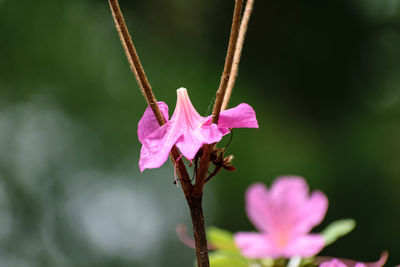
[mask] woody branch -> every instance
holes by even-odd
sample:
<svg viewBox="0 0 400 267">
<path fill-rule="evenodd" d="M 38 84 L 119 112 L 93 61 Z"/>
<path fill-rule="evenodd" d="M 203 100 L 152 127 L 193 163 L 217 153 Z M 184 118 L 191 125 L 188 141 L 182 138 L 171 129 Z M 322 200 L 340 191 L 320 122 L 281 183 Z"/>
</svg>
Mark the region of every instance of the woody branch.
<svg viewBox="0 0 400 267">
<path fill-rule="evenodd" d="M 174 146 L 170 153 L 170 157 L 177 170 L 177 174 L 181 183 L 184 194 L 189 206 L 191 215 L 195 240 L 197 260 L 199 267 L 209 267 L 207 243 L 204 225 L 204 218 L 202 208 L 202 198 L 193 194 L 193 186 L 186 168 L 183 162 L 180 158 L 180 154 L 177 148 Z M 117 0 L 108 0 L 117 30 L 126 54 L 131 69 L 147 102 L 152 109 L 159 124 L 161 126 L 165 124 L 165 120 L 160 110 L 153 92 L 144 71 L 128 30 Z"/>
</svg>

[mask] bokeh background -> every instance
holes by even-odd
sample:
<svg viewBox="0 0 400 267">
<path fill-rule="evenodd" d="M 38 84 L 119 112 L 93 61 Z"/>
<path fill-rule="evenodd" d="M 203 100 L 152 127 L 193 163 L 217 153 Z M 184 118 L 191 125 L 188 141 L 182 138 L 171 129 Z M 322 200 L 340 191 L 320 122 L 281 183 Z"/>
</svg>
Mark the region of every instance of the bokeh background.
<svg viewBox="0 0 400 267">
<path fill-rule="evenodd" d="M 107 1 L 83 0 L 0 0 L 0 267 L 93 266 L 193 266 L 195 252 L 180 243 L 174 231 L 177 223 L 191 224 L 182 191 L 173 185 L 173 168 L 169 162 L 161 168 L 140 173 L 138 169 L 139 145 L 136 134 L 137 124 L 146 106 L 130 71 L 113 23 Z M 342 0 L 272 1 L 256 0 L 244 50 L 238 81 L 230 105 L 246 102 L 251 104 L 257 112 L 260 128 L 236 130 L 228 152 L 235 155 L 236 173 L 222 173 L 207 185 L 205 197 L 206 224 L 234 231 L 246 231 L 254 229 L 244 214 L 244 191 L 251 183 L 259 181 L 269 184 L 279 175 L 294 174 L 304 176 L 312 189 L 320 189 L 329 196 L 330 206 L 325 220 L 317 231 L 334 220 L 351 217 L 358 222 L 356 230 L 320 253 L 368 261 L 376 260 L 384 249 L 390 252 L 389 267 L 400 263 L 400 0 Z M 121 0 L 121 5 L 145 69 L 158 99 L 167 102 L 172 110 L 176 100 L 175 90 L 182 86 L 187 87 L 193 103 L 201 114 L 206 115 L 218 85 L 223 66 L 234 0 L 135 0 Z"/>
</svg>

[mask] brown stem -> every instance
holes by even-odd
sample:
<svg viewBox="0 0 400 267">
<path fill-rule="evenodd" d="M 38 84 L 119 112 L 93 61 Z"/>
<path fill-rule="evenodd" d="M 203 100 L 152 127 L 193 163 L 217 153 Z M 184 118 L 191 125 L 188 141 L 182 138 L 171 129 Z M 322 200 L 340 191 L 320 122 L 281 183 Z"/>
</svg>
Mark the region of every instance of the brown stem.
<svg viewBox="0 0 400 267">
<path fill-rule="evenodd" d="M 226 109 L 228 105 L 232 92 L 238 73 L 239 65 L 245 37 L 247 30 L 250 17 L 252 12 L 254 0 L 247 0 L 246 6 L 240 26 L 239 33 L 233 59 L 233 63 L 226 91 L 225 97 L 224 97 L 221 109 L 222 111 Z"/>
<path fill-rule="evenodd" d="M 243 0 L 236 0 L 235 5 L 233 19 L 231 29 L 230 38 L 227 51 L 224 68 L 216 98 L 212 114 L 213 115 L 212 122 L 214 123 L 218 123 L 219 115 L 225 95 L 232 67 L 234 55 L 235 50 L 239 33 L 241 12 L 243 4 Z"/>
<path fill-rule="evenodd" d="M 204 224 L 204 217 L 202 207 L 202 198 L 190 197 L 192 198 L 187 199 L 191 214 L 196 249 L 197 263 L 197 267 L 209 267 L 208 248 L 205 229 Z"/>
<path fill-rule="evenodd" d="M 150 85 L 144 71 L 128 30 L 122 13 L 118 4 L 118 0 L 108 0 L 115 23 L 118 32 L 132 71 L 134 74 L 137 81 L 146 100 L 152 109 L 160 125 L 165 124 L 165 120 L 157 104 L 157 101 L 153 93 Z"/>
<path fill-rule="evenodd" d="M 235 5 L 231 29 L 230 38 L 227 51 L 224 68 L 216 98 L 212 114 L 213 116 L 212 123 L 218 123 L 219 115 L 221 109 L 227 86 L 232 66 L 234 53 L 237 41 L 239 29 L 240 20 L 241 12 L 243 4 L 243 0 L 236 0 Z M 198 194 L 202 193 L 210 163 L 210 152 L 214 149 L 215 145 L 211 144 L 209 145 L 204 145 L 203 150 L 203 154 L 200 163 L 199 169 L 196 178 L 196 182 L 194 190 Z"/>
<path fill-rule="evenodd" d="M 177 169 L 177 174 L 179 178 L 181 186 L 183 191 L 186 199 L 192 195 L 193 187 L 192 183 L 191 182 L 190 177 L 184 164 L 182 159 L 180 159 L 180 155 L 179 150 L 174 145 L 170 153 L 170 157 L 173 162 L 173 163 Z"/>
<path fill-rule="evenodd" d="M 234 54 L 238 36 L 239 30 L 241 12 L 243 4 L 243 0 L 236 0 L 235 5 L 231 29 L 230 38 L 227 51 L 224 68 L 216 98 L 212 113 L 213 117 L 212 119 L 212 123 L 218 123 L 219 115 L 221 109 L 227 86 L 233 61 Z M 205 182 L 210 163 L 210 152 L 214 149 L 215 145 L 211 144 L 209 145 L 204 145 L 203 150 L 203 154 L 201 159 L 199 168 L 198 172 L 196 176 L 196 182 L 194 190 L 199 194 L 203 191 L 203 189 Z"/>
<path fill-rule="evenodd" d="M 217 92 L 217 95 L 212 114 L 213 116 L 212 123 L 218 123 L 219 115 L 227 86 L 231 69 L 232 67 L 234 53 L 237 41 L 240 21 L 241 12 L 243 4 L 243 0 L 236 0 L 235 5 L 231 29 L 230 38 L 227 51 L 224 68 L 219 88 Z M 210 154 L 214 147 L 214 143 L 209 145 L 204 145 L 203 150 L 203 154 L 199 165 L 199 169 L 197 173 L 196 178 L 195 190 L 198 195 L 202 193 L 206 178 L 210 163 Z"/>
<path fill-rule="evenodd" d="M 193 195 L 198 197 L 196 201 L 192 202 L 188 202 L 191 209 L 192 220 L 194 229 L 196 246 L 196 250 L 198 265 L 200 267 L 209 266 L 206 233 L 199 229 L 204 229 L 204 221 L 201 204 L 201 200 L 205 183 L 210 179 L 206 179 L 210 163 L 210 153 L 214 148 L 214 144 L 204 146 L 198 170 L 196 172 L 196 182 L 193 189 Z M 218 123 L 219 116 L 225 96 L 234 58 L 239 33 L 241 12 L 243 4 L 243 0 L 236 0 L 235 5 L 228 48 L 224 68 L 216 98 L 212 114 L 213 116 L 212 123 Z"/>
<path fill-rule="evenodd" d="M 197 267 L 209 267 L 208 250 L 207 243 L 206 234 L 204 226 L 204 218 L 202 208 L 202 200 L 203 192 L 206 176 L 208 172 L 210 161 L 210 149 L 213 148 L 209 145 L 204 145 L 202 155 L 201 153 L 200 163 L 196 172 L 196 181 L 193 187 L 193 190 L 190 198 L 187 198 L 188 203 L 190 208 L 196 247 L 197 263 Z"/>
</svg>

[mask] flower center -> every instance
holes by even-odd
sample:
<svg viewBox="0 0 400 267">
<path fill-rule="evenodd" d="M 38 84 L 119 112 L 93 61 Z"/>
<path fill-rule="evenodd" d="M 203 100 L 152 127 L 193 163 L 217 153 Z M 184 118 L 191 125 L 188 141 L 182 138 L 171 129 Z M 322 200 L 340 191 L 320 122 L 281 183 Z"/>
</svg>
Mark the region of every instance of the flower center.
<svg viewBox="0 0 400 267">
<path fill-rule="evenodd" d="M 289 242 L 288 234 L 286 233 L 280 233 L 279 235 L 278 233 L 277 240 L 277 245 L 281 248 L 283 248 L 287 246 Z"/>
</svg>

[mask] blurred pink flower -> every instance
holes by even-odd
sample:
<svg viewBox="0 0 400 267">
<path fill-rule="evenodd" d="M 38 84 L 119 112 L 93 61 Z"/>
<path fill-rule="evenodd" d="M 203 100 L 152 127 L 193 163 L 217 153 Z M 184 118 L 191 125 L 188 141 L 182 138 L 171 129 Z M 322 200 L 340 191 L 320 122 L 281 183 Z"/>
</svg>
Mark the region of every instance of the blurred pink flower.
<svg viewBox="0 0 400 267">
<path fill-rule="evenodd" d="M 249 258 L 278 258 L 280 257 L 289 258 L 293 256 L 308 257 L 315 255 L 325 246 L 323 237 L 319 234 L 309 234 L 312 228 L 321 223 L 327 210 L 328 204 L 327 198 L 321 191 L 314 191 L 309 197 L 309 192 L 308 185 L 302 177 L 293 176 L 279 177 L 268 190 L 265 185 L 258 183 L 251 186 L 246 193 L 246 208 L 249 219 L 260 232 L 256 233 L 243 232 L 235 234 L 235 242 L 241 251 L 243 255 Z"/>
<path fill-rule="evenodd" d="M 325 262 L 318 266 L 321 267 L 350 267 L 346 265 L 346 264 L 339 260 L 335 258 L 330 261 Z M 353 266 L 356 267 L 366 267 L 366 265 L 364 263 L 358 262 Z"/>
<path fill-rule="evenodd" d="M 213 116 L 204 117 L 200 116 L 193 106 L 190 100 L 186 88 L 181 88 L 177 90 L 177 103 L 173 114 L 170 121 L 168 114 L 168 106 L 163 102 L 158 102 L 161 111 L 167 123 L 160 127 L 150 107 L 147 108 L 138 125 L 138 138 L 142 145 L 139 163 L 140 170 L 143 171 L 147 168 L 159 168 L 168 158 L 169 153 L 174 145 L 178 147 L 184 157 L 190 160 L 194 158 L 196 154 L 203 144 L 209 144 L 219 142 L 223 136 L 229 133 L 231 128 L 258 128 L 255 112 L 248 104 L 243 103 L 233 108 L 221 112 L 219 118 L 218 125 L 211 123 Z"/>
<path fill-rule="evenodd" d="M 352 260 L 346 259 L 339 259 L 331 257 L 321 256 L 316 257 L 315 260 L 315 264 L 319 265 L 321 267 L 383 267 L 386 262 L 388 257 L 388 253 L 386 251 L 381 254 L 381 255 L 379 260 L 375 262 L 360 262 Z"/>
</svg>

